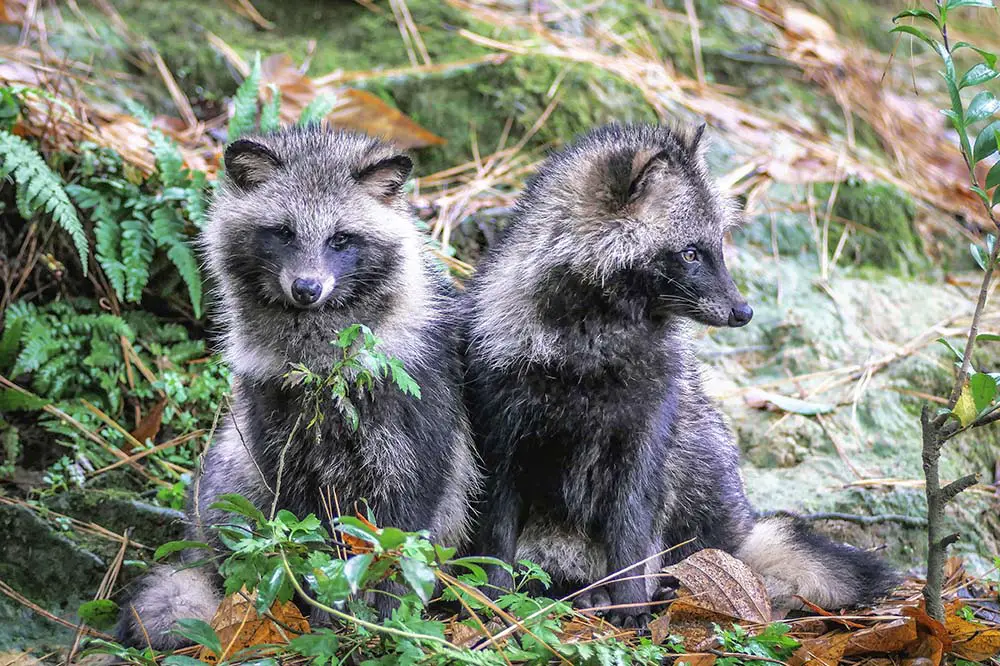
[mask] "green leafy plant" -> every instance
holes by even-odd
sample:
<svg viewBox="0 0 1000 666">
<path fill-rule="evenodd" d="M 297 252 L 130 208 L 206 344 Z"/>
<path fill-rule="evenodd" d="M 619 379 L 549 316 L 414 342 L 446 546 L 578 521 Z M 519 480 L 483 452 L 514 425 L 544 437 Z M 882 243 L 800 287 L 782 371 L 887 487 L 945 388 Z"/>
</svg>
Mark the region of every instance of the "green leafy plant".
<svg viewBox="0 0 1000 666">
<path fill-rule="evenodd" d="M 78 172 L 80 182 L 69 185 L 67 189 L 80 208 L 89 211 L 94 222 L 96 258 L 118 297 L 129 302 L 139 302 L 150 279 L 155 250 L 163 251 L 187 286 L 194 317 L 200 317 L 202 310 L 202 279 L 197 259 L 191 246 L 190 230 L 203 224 L 205 216 L 204 191 L 206 186 L 204 173 L 187 170 L 176 146 L 155 129 L 151 134 L 158 172 L 151 181 L 135 182 L 126 177 L 124 166 L 116 154 L 93 146 L 90 158 L 82 160 Z"/>
<path fill-rule="evenodd" d="M 309 407 L 309 428 L 324 419 L 323 406 L 331 399 L 352 430 L 357 430 L 360 424 L 360 413 L 352 396 L 362 396 L 372 391 L 377 383 L 388 377 L 400 391 L 415 398 L 420 399 L 420 387 L 406 371 L 401 361 L 378 350 L 380 341 L 367 326 L 355 324 L 336 333 L 336 338 L 330 343 L 341 350 L 341 356 L 325 374 L 318 374 L 301 363 L 293 364 L 291 369 L 285 376 L 285 386 L 300 386 L 306 390 Z"/>
<path fill-rule="evenodd" d="M 547 574 L 529 562 L 517 570 L 489 557 L 455 557 L 455 550 L 431 542 L 426 531 L 407 532 L 391 527 L 377 527 L 367 518 L 342 516 L 331 521 L 332 534 L 314 514 L 301 519 L 281 509 L 269 517 L 241 495 L 221 495 L 212 508 L 229 514 L 225 522 L 214 527 L 227 552 L 219 568 L 229 595 L 244 588 L 256 591 L 255 608 L 262 615 L 275 603 L 294 598 L 353 627 L 350 633 L 319 628 L 293 639 L 286 648 L 319 664 L 333 664 L 351 653 L 368 664 L 424 663 L 433 664 L 505 664 L 506 660 L 532 664 L 547 664 L 555 655 L 579 664 L 660 664 L 666 656 L 681 649 L 673 642 L 658 646 L 644 638 L 636 647 L 611 637 L 584 642 L 561 639 L 565 623 L 572 618 L 572 605 L 520 592 L 532 580 L 547 580 Z M 446 623 L 427 614 L 427 609 L 440 585 L 443 589 L 441 600 L 460 601 L 478 620 L 466 620 L 471 627 L 498 615 L 518 622 L 519 631 L 502 644 L 483 651 L 462 648 L 446 640 Z M 504 592 L 495 604 L 477 590 L 486 583 L 485 564 L 496 564 L 513 572 L 515 588 Z M 379 623 L 363 600 L 373 594 L 387 594 L 385 582 L 394 581 L 404 590 L 391 617 Z M 203 622 L 185 621 L 177 632 L 218 653 L 215 632 Z M 763 632 L 762 638 L 743 636 L 748 646 L 761 645 L 775 654 L 789 639 Z M 208 544 L 187 541 L 166 543 L 155 552 L 157 560 L 187 548 L 209 549 Z M 354 553 L 344 551 L 346 542 Z"/>
<path fill-rule="evenodd" d="M 84 274 L 87 274 L 89 244 L 81 222 L 63 187 L 61 178 L 49 168 L 44 159 L 28 141 L 5 130 L 0 131 L 0 180 L 12 177 L 16 185 L 16 201 L 19 213 L 26 220 L 32 219 L 41 212 L 47 213 L 70 237 L 80 257 Z"/>
<path fill-rule="evenodd" d="M 971 249 L 973 257 L 983 270 L 984 274 L 970 329 L 962 352 L 946 340 L 941 341 L 956 355 L 958 372 L 947 406 L 936 411 L 926 406 L 921 415 L 923 443 L 922 454 L 925 473 L 928 510 L 928 573 L 924 594 L 929 615 L 941 621 L 945 618 L 941 593 L 946 548 L 960 537 L 956 534 L 945 534 L 942 526 L 944 506 L 978 480 L 973 473 L 941 487 L 939 475 L 939 461 L 943 445 L 961 432 L 1000 421 L 999 374 L 974 369 L 972 358 L 977 342 L 994 341 L 997 336 L 980 334 L 979 325 L 989 296 L 992 277 L 997 266 L 1000 247 L 995 236 L 987 235 L 984 248 L 974 244 Z M 993 165 L 982 182 L 976 170 L 978 163 L 997 153 L 1000 146 L 1000 120 L 995 120 L 1000 103 L 990 91 L 982 90 L 967 104 L 962 93 L 1000 77 L 997 55 L 967 42 L 950 43 L 948 29 L 949 12 L 962 8 L 996 8 L 992 0 L 937 0 L 936 13 L 923 9 L 909 9 L 895 15 L 894 23 L 909 17 L 931 25 L 938 34 L 933 38 L 916 25 L 897 25 L 890 31 L 911 35 L 930 47 L 941 59 L 944 69 L 941 73 L 950 98 L 950 107 L 942 111 L 957 132 L 959 148 L 968 169 L 970 190 L 978 196 L 989 219 L 1000 230 L 1000 224 L 993 209 L 1000 203 L 1000 160 Z M 982 59 L 959 76 L 954 55 L 962 49 L 972 50 Z"/>
<path fill-rule="evenodd" d="M 75 460 L 81 456 L 93 470 L 116 461 L 86 433 L 95 433 L 105 441 L 120 447 L 126 444 L 123 433 L 98 417 L 97 411 L 114 420 L 124 420 L 128 404 L 141 404 L 149 408 L 163 400 L 161 432 L 174 437 L 211 427 L 220 401 L 228 389 L 228 370 L 218 362 L 211 362 L 203 340 L 192 340 L 184 327 L 163 322 L 146 312 L 125 312 L 121 316 L 102 311 L 89 299 L 72 299 L 39 306 L 18 300 L 7 308 L 0 345 L 6 352 L 0 371 L 22 382 L 33 394 L 8 388 L 0 390 L 0 411 L 6 414 L 21 411 L 39 411 L 51 404 L 59 409 L 58 414 L 42 413 L 36 423 L 74 453 L 48 470 L 53 489 L 76 485 L 83 479 Z M 193 463 L 200 437 L 182 445 L 152 454 L 151 460 L 189 466 Z M 130 381 L 128 367 L 137 361 L 149 368 L 157 368 L 156 381 L 150 381 L 134 370 Z M 150 471 L 182 483 L 167 465 L 153 465 Z M 174 489 L 174 498 L 167 503 L 178 504 L 184 489 Z M 152 445 L 144 441 L 133 447 L 136 454 Z M 126 347 L 131 360 L 126 361 Z"/>
</svg>

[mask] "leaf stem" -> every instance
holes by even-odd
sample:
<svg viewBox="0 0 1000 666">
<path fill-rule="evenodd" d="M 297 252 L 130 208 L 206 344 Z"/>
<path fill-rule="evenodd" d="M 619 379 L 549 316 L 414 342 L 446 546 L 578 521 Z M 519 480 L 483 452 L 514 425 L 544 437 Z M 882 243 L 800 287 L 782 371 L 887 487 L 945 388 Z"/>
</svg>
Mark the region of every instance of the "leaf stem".
<svg viewBox="0 0 1000 666">
<path fill-rule="evenodd" d="M 413 633 L 368 622 L 321 603 L 308 595 L 292 571 L 283 549 L 280 554 L 285 571 L 294 589 L 308 604 L 344 621 L 352 623 L 378 633 L 383 633 L 406 639 L 431 642 L 449 647 L 455 647 L 451 642 L 439 637 L 430 635 Z"/>
</svg>

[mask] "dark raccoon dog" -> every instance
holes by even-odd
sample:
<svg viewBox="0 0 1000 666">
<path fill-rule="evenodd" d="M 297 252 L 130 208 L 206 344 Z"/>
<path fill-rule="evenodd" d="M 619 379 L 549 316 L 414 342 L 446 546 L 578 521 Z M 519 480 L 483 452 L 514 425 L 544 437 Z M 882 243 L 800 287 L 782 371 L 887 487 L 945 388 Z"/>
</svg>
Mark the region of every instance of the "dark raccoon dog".
<svg viewBox="0 0 1000 666">
<path fill-rule="evenodd" d="M 698 148 L 701 132 L 646 126 L 606 126 L 587 134 L 543 164 L 517 203 L 508 229 L 480 267 L 467 293 L 466 401 L 487 475 L 486 492 L 479 504 L 478 551 L 508 560 L 530 558 L 552 574 L 557 594 L 577 589 L 692 538 L 693 543 L 647 563 L 647 574 L 706 546 L 736 554 L 762 575 L 779 604 L 792 605 L 796 594 L 828 608 L 851 605 L 884 593 L 895 579 L 890 569 L 872 555 L 822 538 L 785 519 L 756 522 L 742 485 L 735 442 L 720 413 L 705 395 L 686 326 L 689 320 L 713 326 L 741 326 L 749 322 L 753 312 L 738 292 L 723 260 L 723 236 L 740 215 L 709 178 Z M 647 621 L 654 580 L 638 568 L 627 573 L 586 600 L 595 605 L 631 605 L 609 614 L 612 620 L 630 626 Z M 502 571 L 493 570 L 494 583 L 505 583 Z"/>
<path fill-rule="evenodd" d="M 460 390 L 462 374 L 452 288 L 432 259 L 401 192 L 411 170 L 411 160 L 387 144 L 364 135 L 315 127 L 241 139 L 231 144 L 225 152 L 226 178 L 213 206 L 203 240 L 208 270 L 217 283 L 220 318 L 224 328 L 223 354 L 234 375 L 232 407 L 208 452 L 188 505 L 189 538 L 218 544 L 213 526 L 226 518 L 208 508 L 221 493 L 240 493 L 266 512 L 279 488 L 278 506 L 303 517 L 310 512 L 322 517 L 323 492 L 335 491 L 344 512 L 364 497 L 380 523 L 408 530 L 428 529 L 437 541 L 460 546 L 468 536 L 470 496 L 478 486 L 479 472 Z M 380 350 L 400 360 L 422 390 L 420 399 L 406 395 L 386 379 L 364 395 L 351 396 L 360 414 L 360 427 L 353 432 L 330 398 L 321 407 L 325 419 L 308 432 L 309 416 L 302 389 L 284 385 L 291 363 L 301 363 L 317 373 L 329 369 L 342 352 L 330 343 L 337 331 L 356 323 L 367 325 L 381 341 Z M 123 612 L 122 635 L 131 644 L 145 645 L 144 631 L 155 648 L 175 648 L 181 640 L 168 632 L 179 617 L 211 618 L 221 597 L 218 582 L 204 567 L 195 569 L 160 568 L 140 582 Z"/>
</svg>

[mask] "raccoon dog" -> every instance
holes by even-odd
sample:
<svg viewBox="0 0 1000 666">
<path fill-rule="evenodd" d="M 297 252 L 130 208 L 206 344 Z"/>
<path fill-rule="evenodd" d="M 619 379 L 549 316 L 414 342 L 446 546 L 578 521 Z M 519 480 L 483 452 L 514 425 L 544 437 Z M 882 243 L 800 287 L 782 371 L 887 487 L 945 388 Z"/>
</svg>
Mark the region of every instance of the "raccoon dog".
<svg viewBox="0 0 1000 666">
<path fill-rule="evenodd" d="M 321 496 L 332 489 L 345 512 L 364 497 L 380 523 L 410 530 L 428 528 L 437 541 L 461 546 L 469 528 L 469 500 L 478 483 L 477 461 L 460 392 L 461 366 L 450 283 L 432 261 L 401 192 L 411 169 L 411 160 L 387 144 L 364 135 L 315 127 L 240 139 L 225 151 L 226 178 L 212 209 L 203 240 L 208 270 L 217 283 L 224 333 L 223 354 L 234 375 L 232 410 L 210 448 L 189 503 L 190 538 L 217 544 L 212 526 L 225 518 L 208 508 L 221 493 L 241 493 L 266 512 L 274 502 L 301 517 L 311 512 L 323 517 Z M 310 431 L 295 422 L 307 409 L 302 391 L 283 382 L 291 363 L 302 363 L 316 372 L 329 368 L 342 352 L 331 344 L 336 331 L 356 323 L 366 324 L 382 342 L 381 351 L 400 360 L 421 388 L 420 400 L 404 394 L 386 380 L 364 395 L 351 396 L 360 414 L 360 427 L 353 432 L 330 400 L 320 408 L 326 417 Z M 180 641 L 168 632 L 178 617 L 211 618 L 219 601 L 218 582 L 204 569 L 159 568 L 141 581 L 124 613 L 121 632 L 126 640 L 145 645 L 144 630 L 156 648 L 173 648 Z"/>
<path fill-rule="evenodd" d="M 577 589 L 689 539 L 694 542 L 646 565 L 647 573 L 707 546 L 733 552 L 761 574 L 778 603 L 791 605 L 796 594 L 829 608 L 852 604 L 885 592 L 894 579 L 892 572 L 871 554 L 826 540 L 787 520 L 756 521 L 743 489 L 734 441 L 721 415 L 704 393 L 685 320 L 716 326 L 744 326 L 753 312 L 738 292 L 723 260 L 723 236 L 740 216 L 710 180 L 698 148 L 701 133 L 646 125 L 597 128 L 545 162 L 517 203 L 509 228 L 482 264 L 467 294 L 466 398 L 477 443 L 488 475 L 479 513 L 478 551 L 510 561 L 528 557 L 550 572 L 559 593 Z M 587 602 L 597 605 L 632 605 L 609 614 L 612 620 L 630 627 L 646 622 L 654 590 L 639 568 L 602 588 Z M 493 581 L 503 585 L 505 574 L 494 569 Z"/>
</svg>

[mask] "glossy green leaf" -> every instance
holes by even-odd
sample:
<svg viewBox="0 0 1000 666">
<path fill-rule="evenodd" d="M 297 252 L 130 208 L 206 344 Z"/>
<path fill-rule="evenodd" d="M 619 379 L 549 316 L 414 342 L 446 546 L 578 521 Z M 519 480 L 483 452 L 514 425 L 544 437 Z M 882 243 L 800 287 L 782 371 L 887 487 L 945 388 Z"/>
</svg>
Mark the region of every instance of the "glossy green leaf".
<svg viewBox="0 0 1000 666">
<path fill-rule="evenodd" d="M 893 17 L 893 23 L 898 22 L 899 19 L 908 17 L 921 18 L 931 21 L 934 25 L 939 27 L 940 24 L 937 16 L 927 10 L 921 9 L 908 9 L 900 12 Z"/>
<path fill-rule="evenodd" d="M 184 655 L 178 655 L 174 654 L 166 657 L 163 661 L 164 666 L 204 666 L 206 662 Z"/>
<path fill-rule="evenodd" d="M 994 0 L 949 0 L 947 3 L 947 9 L 950 10 L 965 7 L 994 8 Z"/>
<path fill-rule="evenodd" d="M 964 360 L 964 356 L 962 352 L 957 349 L 952 343 L 945 338 L 942 337 L 935 340 L 943 345 L 954 354 L 956 358 L 960 361 Z"/>
<path fill-rule="evenodd" d="M 989 118 L 995 114 L 1000 108 L 1000 100 L 997 100 L 993 93 L 986 91 L 982 91 L 973 98 L 969 105 L 965 116 L 968 123 L 975 123 Z"/>
<path fill-rule="evenodd" d="M 976 338 L 977 342 L 1000 342 L 1000 334 L 986 333 L 981 333 Z"/>
<path fill-rule="evenodd" d="M 968 70 L 963 76 L 959 84 L 960 89 L 972 86 L 980 85 L 997 78 L 1000 74 L 983 63 L 979 63 Z"/>
<path fill-rule="evenodd" d="M 991 68 L 995 68 L 998 61 L 998 56 L 991 52 L 973 45 L 967 42 L 962 41 L 955 44 L 952 49 L 953 52 L 957 51 L 963 48 L 971 49 L 978 53 L 983 58 L 985 63 Z"/>
<path fill-rule="evenodd" d="M 1000 185 L 1000 160 L 997 163 L 993 165 L 987 175 L 985 182 L 985 187 L 987 190 Z"/>
<path fill-rule="evenodd" d="M 974 243 L 970 245 L 970 252 L 975 261 L 980 268 L 985 271 L 988 263 L 988 258 L 983 248 Z"/>
<path fill-rule="evenodd" d="M 185 618 L 176 620 L 175 627 L 171 632 L 184 637 L 197 644 L 205 647 L 214 652 L 216 656 L 221 655 L 223 651 L 221 641 L 213 628 L 207 623 L 200 619 Z"/>
<path fill-rule="evenodd" d="M 102 630 L 108 629 L 114 626 L 117 620 L 119 611 L 119 607 L 117 603 L 109 599 L 96 599 L 82 604 L 78 609 L 77 613 L 81 620 L 88 625 L 97 629 Z"/>
<path fill-rule="evenodd" d="M 369 554 L 357 555 L 350 558 L 345 565 L 344 570 L 345 577 L 351 588 L 351 592 L 356 594 L 364 585 L 366 579 L 366 575 L 374 558 L 374 554 L 368 553 Z"/>
<path fill-rule="evenodd" d="M 909 34 L 919 39 L 936 51 L 940 52 L 938 43 L 927 35 L 925 32 L 913 26 L 905 25 L 897 25 L 889 31 L 891 33 L 896 32 Z"/>
<path fill-rule="evenodd" d="M 991 405 L 997 394 L 997 382 L 992 376 L 986 373 L 975 373 L 970 377 L 969 386 L 977 413 L 982 411 Z"/>
<path fill-rule="evenodd" d="M 241 495 L 234 493 L 221 494 L 214 503 L 209 508 L 231 513 L 235 513 L 255 520 L 260 523 L 266 522 L 266 518 L 262 512 L 247 499 Z"/>
<path fill-rule="evenodd" d="M 989 205 L 989 196 L 987 192 L 983 189 L 974 185 L 970 186 L 970 190 L 974 192 L 983 202 L 984 204 Z"/>
<path fill-rule="evenodd" d="M 433 594 L 436 578 L 433 569 L 425 563 L 419 560 L 408 557 L 401 557 L 399 563 L 404 579 L 418 596 L 424 604 L 428 604 Z"/>
<path fill-rule="evenodd" d="M 257 588 L 257 596 L 255 602 L 255 608 L 258 615 L 263 615 L 271 608 L 286 578 L 286 570 L 279 562 L 269 575 L 263 578 Z"/>
<path fill-rule="evenodd" d="M 163 544 L 157 548 L 154 554 L 154 560 L 159 560 L 172 553 L 187 549 L 210 549 L 209 545 L 203 542 L 179 540 L 180 541 L 171 541 Z"/>
<path fill-rule="evenodd" d="M 988 125 L 978 134 L 973 151 L 973 161 L 978 162 L 991 154 L 997 150 L 997 132 L 1000 132 L 1000 119 Z"/>
</svg>

